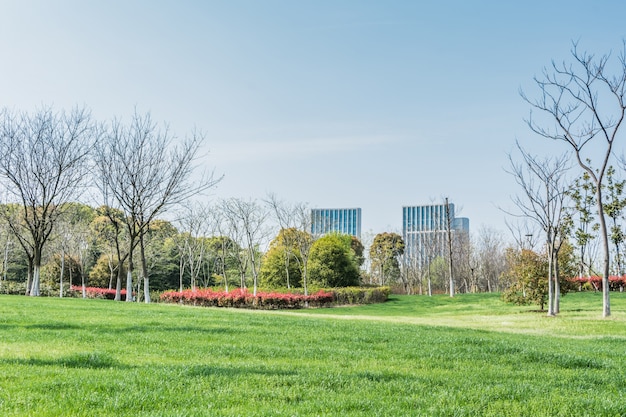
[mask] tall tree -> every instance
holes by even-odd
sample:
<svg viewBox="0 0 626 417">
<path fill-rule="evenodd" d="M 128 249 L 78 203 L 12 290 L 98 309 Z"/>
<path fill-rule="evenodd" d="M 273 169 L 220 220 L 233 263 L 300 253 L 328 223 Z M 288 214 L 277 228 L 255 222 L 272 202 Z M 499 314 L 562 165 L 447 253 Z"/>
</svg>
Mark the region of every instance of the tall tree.
<svg viewBox="0 0 626 417">
<path fill-rule="evenodd" d="M 267 238 L 266 222 L 268 214 L 264 207 L 252 200 L 245 200 L 234 198 L 223 201 L 221 209 L 228 226 L 229 236 L 239 247 L 243 248 L 243 252 L 240 252 L 239 259 L 242 287 L 245 286 L 245 276 L 248 269 L 251 271 L 253 280 L 253 294 L 256 295 L 258 287 L 258 276 L 260 265 L 260 257 L 259 248 L 263 239 Z"/>
<path fill-rule="evenodd" d="M 145 235 L 156 216 L 215 185 L 220 179 L 215 180 L 211 172 L 191 181 L 194 165 L 204 136 L 198 132 L 194 132 L 185 139 L 175 141 L 176 137 L 172 135 L 166 127 L 161 129 L 152 120 L 150 114 L 141 115 L 135 112 L 129 124 L 125 125 L 119 120 L 114 120 L 98 149 L 97 156 L 101 189 L 105 199 L 105 204 L 121 209 L 125 215 L 125 223 L 130 242 L 130 254 L 128 258 L 127 287 L 127 302 L 132 300 L 133 249 L 139 245 L 141 267 L 140 271 L 144 286 L 144 298 L 146 303 L 150 303 L 149 278 L 145 252 Z"/>
<path fill-rule="evenodd" d="M 302 261 L 295 243 L 300 239 L 296 234 L 307 233 L 293 228 L 281 229 L 278 235 L 270 243 L 269 249 L 264 256 L 260 271 L 260 279 L 264 286 L 271 287 L 297 287 L 301 286 L 301 272 L 298 266 Z M 288 258 L 289 262 L 284 261 Z"/>
<path fill-rule="evenodd" d="M 605 203 L 602 186 L 618 135 L 626 114 L 626 41 L 624 41 L 615 66 L 610 60 L 612 54 L 606 54 L 599 57 L 578 50 L 578 45 L 574 43 L 571 52 L 573 63 L 552 64 L 550 70 L 545 69 L 541 78 L 534 78 L 541 97 L 532 101 L 522 92 L 522 96 L 531 106 L 549 119 L 545 124 L 531 116 L 528 120 L 528 125 L 533 132 L 545 138 L 565 143 L 574 153 L 575 158 L 579 165 L 589 176 L 596 188 L 596 200 L 601 239 L 604 254 L 602 275 L 603 291 L 603 316 L 607 317 L 611 315 L 610 306 L 609 281 L 610 261 L 609 234 L 605 217 Z M 600 147 L 604 148 L 598 164 L 592 166 L 591 155 L 597 155 Z"/>
<path fill-rule="evenodd" d="M 183 212 L 178 221 L 179 227 L 181 234 L 178 239 L 181 261 L 180 259 L 181 277 L 184 273 L 184 268 L 186 264 L 190 274 L 190 282 L 192 290 L 196 289 L 198 278 L 204 265 L 208 242 L 205 238 L 207 236 L 211 219 L 209 206 L 201 203 L 190 203 L 185 205 Z M 182 280 L 181 282 L 181 292 L 182 290 Z"/>
<path fill-rule="evenodd" d="M 376 235 L 370 247 L 369 252 L 370 258 L 372 262 L 372 274 L 378 277 L 378 281 L 379 285 L 387 285 L 391 280 L 399 278 L 400 274 L 399 263 L 399 258 L 404 254 L 405 245 L 401 236 L 395 233 L 388 233 L 387 232 Z"/>
<path fill-rule="evenodd" d="M 596 205 L 595 196 L 596 195 L 595 186 L 591 181 L 589 174 L 583 171 L 583 175 L 575 180 L 573 185 L 569 192 L 569 196 L 574 205 L 569 210 L 573 212 L 572 219 L 576 226 L 572 231 L 573 237 L 578 247 L 578 275 L 580 279 L 584 275 L 591 276 L 592 264 L 595 257 L 594 249 L 596 249 L 593 243 L 596 242 L 596 236 L 599 229 L 599 224 L 594 222 L 594 215 L 593 210 Z"/>
<path fill-rule="evenodd" d="M 13 216 L 10 210 L 1 210 L 28 259 L 29 269 L 28 293 L 32 296 L 40 296 L 40 272 L 42 261 L 43 250 L 63 209 L 65 203 L 79 197 L 88 172 L 88 161 L 91 150 L 98 137 L 98 130 L 92 121 L 89 112 L 83 108 L 77 108 L 68 113 L 53 111 L 51 107 L 31 113 L 25 112 L 15 113 L 6 109 L 0 111 L 0 175 L 8 192 L 20 206 L 19 216 Z"/>
<path fill-rule="evenodd" d="M 615 264 L 614 273 L 621 276 L 623 273 L 623 262 L 621 254 L 622 249 L 621 247 L 624 242 L 626 237 L 620 223 L 624 207 L 626 207 L 626 199 L 622 196 L 623 194 L 626 181 L 617 179 L 614 167 L 610 166 L 607 170 L 607 194 L 608 200 L 605 207 L 606 215 L 611 219 L 610 234 L 610 240 L 614 247 L 615 255 L 614 253 Z"/>
<path fill-rule="evenodd" d="M 558 259 L 558 253 L 561 245 L 565 238 L 564 229 L 566 198 L 569 186 L 566 182 L 565 175 L 569 167 L 567 154 L 554 158 L 550 157 L 543 159 L 530 155 L 518 143 L 517 146 L 523 161 L 517 163 L 511 155 L 509 155 L 511 167 L 510 171 L 523 192 L 523 197 L 517 196 L 513 197 L 514 203 L 525 217 L 537 223 L 541 228 L 545 236 L 548 259 L 548 315 L 553 316 L 559 311 L 559 283 L 555 273 L 554 274 Z"/>
<path fill-rule="evenodd" d="M 500 277 L 505 268 L 504 243 L 502 235 L 494 229 L 483 226 L 479 229 L 476 241 L 476 274 L 481 280 L 478 285 L 484 290 L 490 292 L 497 292 L 501 291 Z"/>
<path fill-rule="evenodd" d="M 452 216 L 450 204 L 448 198 L 445 198 L 445 214 L 446 218 L 445 220 L 447 239 L 448 260 L 449 278 L 449 293 L 450 297 L 454 297 L 455 293 L 455 285 L 453 273 L 453 252 L 452 248 L 453 244 L 452 233 Z"/>
</svg>

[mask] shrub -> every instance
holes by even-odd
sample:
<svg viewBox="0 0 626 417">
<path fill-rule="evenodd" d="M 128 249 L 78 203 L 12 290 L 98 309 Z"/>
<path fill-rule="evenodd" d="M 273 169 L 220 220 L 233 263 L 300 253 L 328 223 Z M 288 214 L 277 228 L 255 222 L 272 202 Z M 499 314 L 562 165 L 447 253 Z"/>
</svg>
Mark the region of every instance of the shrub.
<svg viewBox="0 0 626 417">
<path fill-rule="evenodd" d="M 113 289 L 94 287 L 85 287 L 85 293 L 87 298 L 98 299 L 106 299 L 115 300 L 116 289 Z M 72 286 L 70 290 L 70 296 L 77 297 L 82 297 L 82 286 Z M 121 293 L 123 299 L 126 294 L 126 290 L 122 288 Z"/>
<path fill-rule="evenodd" d="M 333 292 L 336 304 L 342 305 L 379 303 L 384 302 L 387 300 L 390 293 L 390 288 L 385 286 L 386 287 L 374 287 L 370 288 L 356 287 L 346 287 L 333 289 Z"/>
<path fill-rule="evenodd" d="M 313 294 L 306 296 L 302 294 L 274 292 L 257 292 L 256 296 L 252 295 L 248 290 L 239 288 L 228 292 L 224 291 L 215 291 L 211 289 L 202 289 L 178 291 L 167 291 L 161 294 L 159 301 L 169 303 L 178 303 L 188 305 L 215 307 L 223 307 L 269 309 L 294 309 L 312 305 L 320 307 L 331 304 L 334 300 L 333 293 L 321 290 Z"/>
</svg>

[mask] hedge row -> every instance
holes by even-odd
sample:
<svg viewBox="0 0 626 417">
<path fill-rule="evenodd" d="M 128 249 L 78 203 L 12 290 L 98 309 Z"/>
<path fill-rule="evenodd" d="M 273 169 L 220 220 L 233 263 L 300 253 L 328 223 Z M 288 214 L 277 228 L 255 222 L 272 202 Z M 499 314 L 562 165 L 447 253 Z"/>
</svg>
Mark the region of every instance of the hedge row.
<svg viewBox="0 0 626 417">
<path fill-rule="evenodd" d="M 580 277 L 570 278 L 570 281 L 579 284 L 579 290 L 589 289 L 598 290 L 602 289 L 602 276 L 590 276 L 588 277 Z M 626 275 L 621 276 L 609 276 L 609 289 L 615 291 L 621 291 L 626 285 Z"/>
<path fill-rule="evenodd" d="M 387 301 L 390 291 L 390 287 L 373 287 L 369 288 L 353 287 L 347 287 L 343 288 L 337 288 L 332 290 L 334 297 L 334 302 L 339 305 L 362 304 L 381 303 Z"/>
<path fill-rule="evenodd" d="M 270 309 L 295 309 L 310 306 L 321 307 L 330 305 L 333 301 L 333 294 L 322 290 L 310 295 L 296 294 L 292 293 L 266 292 L 258 292 L 255 296 L 246 289 L 238 288 L 227 292 L 225 291 L 217 291 L 210 289 L 202 289 L 178 291 L 167 291 L 161 294 L 159 301 L 169 303 L 178 303 L 188 305 L 214 307 L 224 307 Z"/>
<path fill-rule="evenodd" d="M 85 294 L 87 298 L 98 299 L 108 299 L 113 300 L 115 299 L 116 291 L 115 289 L 102 288 L 94 287 L 85 287 Z M 72 286 L 68 295 L 72 297 L 82 297 L 82 286 Z M 125 299 L 126 294 L 126 290 L 122 288 L 121 293 L 122 299 Z"/>
<path fill-rule="evenodd" d="M 363 304 L 382 302 L 386 301 L 390 291 L 388 287 L 366 288 L 349 287 L 330 290 L 321 289 L 309 295 L 287 292 L 257 292 L 256 296 L 250 293 L 248 289 L 236 289 L 228 292 L 209 289 L 202 289 L 178 291 L 167 291 L 161 294 L 159 301 L 169 303 L 178 303 L 187 305 L 217 307 L 253 308 L 258 309 L 296 309 L 308 307 L 328 307 L 332 305 Z"/>
</svg>

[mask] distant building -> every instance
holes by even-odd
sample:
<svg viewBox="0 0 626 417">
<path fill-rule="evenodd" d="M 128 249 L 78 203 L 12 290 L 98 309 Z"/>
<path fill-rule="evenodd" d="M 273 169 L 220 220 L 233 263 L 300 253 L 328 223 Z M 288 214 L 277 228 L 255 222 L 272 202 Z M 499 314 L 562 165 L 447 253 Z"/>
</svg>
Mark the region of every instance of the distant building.
<svg viewBox="0 0 626 417">
<path fill-rule="evenodd" d="M 405 245 L 404 261 L 406 265 L 423 266 L 431 262 L 435 258 L 447 255 L 448 229 L 448 218 L 450 222 L 450 228 L 453 238 L 464 236 L 469 236 L 469 218 L 455 218 L 454 205 L 450 203 L 446 208 L 446 204 L 418 206 L 403 206 L 402 234 Z"/>
<path fill-rule="evenodd" d="M 361 208 L 339 208 L 337 209 L 311 209 L 311 233 L 315 236 L 320 236 L 332 232 L 337 232 L 354 236 L 360 239 L 361 235 Z"/>
</svg>

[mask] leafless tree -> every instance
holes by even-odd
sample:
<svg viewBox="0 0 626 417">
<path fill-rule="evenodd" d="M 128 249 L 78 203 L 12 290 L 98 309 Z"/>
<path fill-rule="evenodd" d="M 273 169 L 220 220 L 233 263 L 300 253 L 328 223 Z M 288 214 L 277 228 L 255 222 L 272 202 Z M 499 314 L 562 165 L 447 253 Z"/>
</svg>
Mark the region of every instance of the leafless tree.
<svg viewBox="0 0 626 417">
<path fill-rule="evenodd" d="M 221 209 L 224 218 L 228 225 L 229 237 L 243 249 L 238 255 L 238 261 L 242 283 L 242 287 L 245 287 L 245 279 L 247 268 L 250 268 L 253 280 L 253 294 L 256 295 L 258 287 L 258 276 L 260 259 L 259 252 L 260 246 L 267 237 L 266 222 L 268 215 L 267 210 L 255 201 L 251 200 L 244 200 L 236 198 L 231 198 L 222 202 Z"/>
<path fill-rule="evenodd" d="M 190 275 L 190 281 L 192 290 L 196 289 L 198 277 L 204 263 L 207 247 L 206 237 L 210 226 L 211 215 L 210 208 L 207 204 L 190 202 L 184 206 L 183 212 L 177 222 L 180 230 L 179 248 L 181 257 L 180 269 L 181 278 L 184 273 L 184 266 L 187 265 Z M 182 290 L 182 278 L 181 280 L 181 292 Z"/>
<path fill-rule="evenodd" d="M 455 289 L 453 271 L 453 252 L 452 248 L 453 244 L 452 233 L 452 216 L 449 203 L 448 198 L 445 198 L 445 214 L 446 218 L 445 220 L 447 239 L 448 258 L 449 276 L 449 293 L 450 297 L 454 297 L 455 293 Z"/>
<path fill-rule="evenodd" d="M 479 229 L 476 239 L 475 246 L 475 250 L 477 274 L 481 282 L 480 284 L 486 292 L 498 292 L 503 289 L 500 281 L 500 277 L 505 269 L 505 257 L 504 252 L 505 244 L 502 234 L 493 229 L 484 226 Z"/>
<path fill-rule="evenodd" d="M 127 290 L 127 302 L 132 300 L 133 251 L 138 245 L 140 253 L 140 274 L 143 280 L 145 302 L 150 303 L 149 281 L 145 253 L 145 236 L 151 223 L 158 215 L 215 185 L 220 179 L 215 179 L 212 172 L 190 181 L 199 149 L 205 137 L 198 132 L 194 132 L 184 140 L 177 140 L 166 127 L 161 129 L 152 120 L 150 114 L 141 115 L 135 112 L 129 124 L 125 126 L 120 120 L 115 120 L 107 131 L 97 153 L 97 163 L 102 193 L 105 198 L 105 203 L 123 211 L 125 216 L 125 226 L 128 232 L 130 253 L 128 257 Z"/>
<path fill-rule="evenodd" d="M 559 312 L 559 281 L 555 269 L 558 262 L 558 254 L 562 244 L 568 235 L 564 229 L 566 222 L 566 203 L 569 187 L 565 176 L 569 168 L 569 157 L 565 154 L 559 157 L 549 157 L 542 159 L 531 155 L 522 148 L 518 142 L 517 147 L 522 159 L 519 163 L 514 161 L 513 157 L 509 153 L 510 167 L 510 173 L 522 190 L 523 194 L 512 197 L 514 203 L 520 211 L 522 216 L 536 222 L 544 234 L 548 258 L 548 315 L 553 316 Z"/>
<path fill-rule="evenodd" d="M 27 256 L 29 266 L 28 293 L 32 296 L 40 296 L 40 273 L 43 251 L 53 229 L 55 223 L 63 211 L 63 204 L 76 198 L 80 195 L 87 176 L 90 151 L 98 137 L 98 130 L 92 121 L 89 112 L 83 108 L 77 108 L 70 112 L 55 112 L 50 107 L 32 113 L 11 111 L 7 109 L 0 111 L 0 177 L 13 201 L 18 204 L 20 208 L 14 207 L 19 214 L 14 217 L 10 205 L 4 205 L 2 212 L 17 240 Z"/>
<path fill-rule="evenodd" d="M 565 143 L 574 153 L 575 158 L 582 170 L 588 174 L 596 188 L 596 201 L 603 251 L 603 317 L 610 316 L 609 274 L 610 268 L 610 253 L 608 231 L 605 216 L 605 204 L 602 185 L 626 111 L 626 40 L 618 57 L 616 66 L 610 59 L 612 54 L 606 54 L 599 57 L 578 50 L 578 44 L 574 43 L 571 52 L 573 63 L 552 64 L 549 70 L 545 69 L 541 78 L 535 77 L 535 82 L 539 90 L 539 99 L 531 100 L 522 91 L 521 96 L 535 109 L 550 121 L 537 120 L 531 116 L 528 120 L 528 125 L 533 132 L 545 138 Z M 603 151 L 599 163 L 592 165 L 592 157 L 602 147 Z"/>
</svg>

